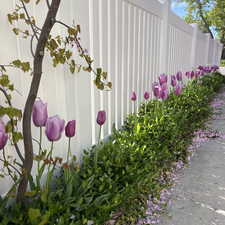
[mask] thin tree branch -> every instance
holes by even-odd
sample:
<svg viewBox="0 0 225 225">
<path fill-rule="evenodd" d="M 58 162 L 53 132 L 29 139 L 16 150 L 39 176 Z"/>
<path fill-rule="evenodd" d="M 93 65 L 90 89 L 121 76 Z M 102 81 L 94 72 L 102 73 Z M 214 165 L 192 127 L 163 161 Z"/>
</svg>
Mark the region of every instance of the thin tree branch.
<svg viewBox="0 0 225 225">
<path fill-rule="evenodd" d="M 46 0 L 46 3 L 49 9 L 50 9 L 50 5 L 49 0 Z"/>
<path fill-rule="evenodd" d="M 33 33 L 38 41 L 37 31 L 36 33 L 36 31 L 33 24 L 32 23 L 32 22 L 27 9 L 25 3 L 24 4 L 23 0 L 20 0 L 21 4 L 22 2 L 23 8 L 24 10 L 28 20 L 29 20 L 31 28 L 32 28 L 33 32 Z"/>
<path fill-rule="evenodd" d="M 196 0 L 196 2 L 198 5 L 199 12 L 200 16 L 201 17 L 203 22 L 205 25 L 205 27 L 209 33 L 212 39 L 214 39 L 214 36 L 211 30 L 210 31 L 210 27 L 208 23 L 206 18 L 205 18 L 203 14 L 202 5 L 200 1 L 201 0 Z"/>
<path fill-rule="evenodd" d="M 25 193 L 27 189 L 28 181 L 33 165 L 33 147 L 31 129 L 31 117 L 33 105 L 36 98 L 40 83 L 41 80 L 44 54 L 45 47 L 49 37 L 51 31 L 54 25 L 54 23 L 61 1 L 62 0 L 52 0 L 49 11 L 48 12 L 38 40 L 33 63 L 33 75 L 31 84 L 28 96 L 26 102 L 23 115 L 23 134 L 24 142 L 25 160 L 23 164 L 23 174 L 20 181 L 17 192 L 17 202 L 23 202 Z"/>
<path fill-rule="evenodd" d="M 4 160 L 0 159 L 2 161 L 6 162 L 9 166 L 12 167 L 18 174 L 21 175 L 20 171 L 17 168 L 7 161 L 6 156 L 5 156 L 5 149 L 3 149 L 3 158 L 4 158 Z M 9 172 L 9 173 L 11 173 Z M 8 170 L 9 171 L 9 170 Z"/>
<path fill-rule="evenodd" d="M 92 72 L 97 76 L 97 74 L 94 69 L 93 69 L 91 64 L 87 58 L 86 54 L 85 56 L 85 51 L 82 47 L 77 37 L 78 36 L 75 36 L 75 40 L 77 47 L 81 52 L 82 55 L 84 55 L 85 60 L 87 63 Z M 61 24 L 62 25 L 69 29 L 72 28 L 72 29 L 74 28 L 60 21 L 56 20 L 55 19 L 55 23 Z"/>
<path fill-rule="evenodd" d="M 33 44 L 34 34 L 33 34 L 30 41 L 30 50 L 33 57 L 34 58 Z"/>
<path fill-rule="evenodd" d="M 21 176 L 22 175 L 20 171 L 18 169 L 8 162 L 6 163 L 11 167 Z M 0 161 L 4 162 L 6 161 L 0 158 Z"/>
<path fill-rule="evenodd" d="M 8 64 L 9 65 L 0 64 L 0 67 L 14 67 L 14 65 Z"/>
<path fill-rule="evenodd" d="M 24 159 L 17 144 L 14 139 L 15 138 L 12 138 L 13 142 L 14 145 L 17 153 L 22 162 L 24 162 Z M 0 90 L 4 95 L 7 101 L 9 106 L 12 107 L 11 101 L 7 93 L 4 89 L 5 88 L 0 87 Z M 10 118 L 10 120 L 12 128 L 12 135 L 15 130 L 14 127 L 13 119 Z"/>
</svg>

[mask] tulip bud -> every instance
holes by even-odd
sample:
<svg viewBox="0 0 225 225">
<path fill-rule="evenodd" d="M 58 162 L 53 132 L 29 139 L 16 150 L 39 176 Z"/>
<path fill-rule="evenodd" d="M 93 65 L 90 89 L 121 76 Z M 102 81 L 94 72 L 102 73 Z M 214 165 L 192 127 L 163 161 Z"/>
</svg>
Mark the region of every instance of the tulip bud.
<svg viewBox="0 0 225 225">
<path fill-rule="evenodd" d="M 33 106 L 33 110 L 32 114 L 33 122 L 35 125 L 35 126 L 40 127 L 45 126 L 48 116 L 47 109 L 47 103 L 44 104 L 41 100 L 37 100 L 37 102 L 36 100 Z"/>
<path fill-rule="evenodd" d="M 175 87 L 175 91 L 174 92 L 176 96 L 179 96 L 181 94 L 182 90 L 182 86 L 178 85 Z"/>
<path fill-rule="evenodd" d="M 191 76 L 190 74 L 191 79 L 193 79 L 195 75 L 194 71 L 191 71 Z"/>
<path fill-rule="evenodd" d="M 191 77 L 191 72 L 186 72 L 185 75 L 188 76 L 186 77 L 190 79 Z"/>
<path fill-rule="evenodd" d="M 132 92 L 131 100 L 134 101 L 136 101 L 137 97 L 135 92 Z"/>
<path fill-rule="evenodd" d="M 158 79 L 159 79 L 160 86 L 161 85 L 164 83 L 167 83 L 167 75 L 165 74 L 161 74 Z"/>
<path fill-rule="evenodd" d="M 161 85 L 161 89 L 164 90 L 168 89 L 167 84 L 168 83 L 164 83 Z"/>
<path fill-rule="evenodd" d="M 166 100 L 168 98 L 169 92 L 168 94 L 168 89 L 161 89 L 160 93 L 160 97 L 162 100 Z"/>
<path fill-rule="evenodd" d="M 160 97 L 160 92 L 161 88 L 159 84 L 160 83 L 155 82 L 155 84 L 154 82 L 152 86 L 153 92 L 155 97 L 158 98 Z"/>
<path fill-rule="evenodd" d="M 177 84 L 176 77 L 177 76 L 173 75 L 171 77 L 171 84 L 174 88 Z"/>
<path fill-rule="evenodd" d="M 203 76 L 205 74 L 203 70 L 200 71 L 200 76 Z"/>
<path fill-rule="evenodd" d="M 198 78 L 200 75 L 200 71 L 195 71 L 195 78 Z"/>
<path fill-rule="evenodd" d="M 55 115 L 57 116 L 50 117 L 47 119 L 46 124 L 46 128 L 45 133 L 49 141 L 56 141 L 60 139 L 61 137 L 61 135 L 64 129 L 65 121 L 60 119 L 59 116 Z"/>
<path fill-rule="evenodd" d="M 178 81 L 182 81 L 182 72 L 178 71 L 180 72 L 177 72 L 176 77 Z"/>
<path fill-rule="evenodd" d="M 104 111 L 99 111 L 97 116 L 97 120 L 96 120 L 99 125 L 101 126 L 105 123 L 106 119 L 106 112 Z"/>
<path fill-rule="evenodd" d="M 70 138 L 71 137 L 75 136 L 76 124 L 76 120 L 72 120 L 68 122 L 65 128 L 65 135 Z"/>
<path fill-rule="evenodd" d="M 144 99 L 147 100 L 148 100 L 150 96 L 149 92 L 146 91 L 144 94 Z"/>
<path fill-rule="evenodd" d="M 0 150 L 4 148 L 6 144 L 8 139 L 8 135 L 3 131 L 0 131 Z"/>
</svg>

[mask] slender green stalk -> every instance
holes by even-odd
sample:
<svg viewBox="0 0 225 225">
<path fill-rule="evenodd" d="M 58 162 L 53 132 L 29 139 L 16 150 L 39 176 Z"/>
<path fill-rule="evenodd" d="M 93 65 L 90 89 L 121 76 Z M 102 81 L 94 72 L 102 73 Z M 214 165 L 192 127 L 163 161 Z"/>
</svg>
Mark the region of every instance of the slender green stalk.
<svg viewBox="0 0 225 225">
<path fill-rule="evenodd" d="M 38 160 L 38 166 L 37 164 L 38 169 L 38 173 L 36 177 L 36 181 L 38 189 L 40 189 L 40 181 L 41 177 L 40 172 L 40 166 L 41 160 Z M 40 127 L 40 131 L 39 142 L 39 149 L 38 156 L 39 158 L 42 153 L 42 127 Z"/>
<path fill-rule="evenodd" d="M 147 111 L 147 101 L 146 99 L 145 106 L 145 115 Z"/>
<path fill-rule="evenodd" d="M 100 126 L 99 134 L 98 143 L 99 144 L 100 144 L 101 134 L 101 130 L 102 126 Z"/>
<path fill-rule="evenodd" d="M 50 189 L 49 188 L 49 184 L 51 180 L 52 174 L 51 170 L 50 172 L 51 163 L 49 163 L 48 168 L 47 175 L 46 186 L 46 190 Z M 53 140 L 51 143 L 51 149 L 49 153 L 49 156 L 51 159 L 52 155 L 54 144 Z"/>
<path fill-rule="evenodd" d="M 40 131 L 39 144 L 39 150 L 38 155 L 40 156 L 42 152 L 42 127 L 40 127 Z M 40 161 L 38 161 L 38 172 L 40 168 Z"/>
<path fill-rule="evenodd" d="M 69 162 L 69 158 L 71 155 L 71 139 L 69 136 L 68 146 L 67 159 L 67 165 Z"/>
<path fill-rule="evenodd" d="M 96 148 L 95 153 L 95 168 L 97 168 L 98 154 L 98 148 Z M 101 131 L 102 127 L 101 125 L 99 131 L 98 146 L 100 143 L 101 135 Z"/>
</svg>

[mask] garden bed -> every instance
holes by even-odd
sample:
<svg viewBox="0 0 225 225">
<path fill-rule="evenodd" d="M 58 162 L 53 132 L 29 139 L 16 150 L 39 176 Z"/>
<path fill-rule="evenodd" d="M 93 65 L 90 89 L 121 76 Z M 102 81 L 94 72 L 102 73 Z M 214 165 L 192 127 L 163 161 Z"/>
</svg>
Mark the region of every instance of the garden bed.
<svg viewBox="0 0 225 225">
<path fill-rule="evenodd" d="M 114 130 L 113 134 L 107 142 L 99 144 L 86 151 L 83 157 L 83 162 L 80 168 L 75 162 L 69 182 L 65 182 L 65 170 L 62 170 L 61 175 L 55 181 L 53 189 L 47 197 L 42 193 L 28 198 L 26 206 L 12 205 L 12 207 L 5 207 L 9 199 L 2 199 L 0 202 L 0 220 L 2 225 L 16 224 L 31 225 L 29 224 L 40 225 L 50 224 L 65 225 L 101 225 L 106 223 L 111 224 L 123 225 L 128 224 L 136 224 L 139 219 L 144 217 L 145 210 L 147 206 L 147 202 L 149 195 L 154 199 L 158 199 L 162 190 L 170 184 L 169 178 L 171 170 L 175 162 L 186 162 L 188 155 L 187 149 L 190 144 L 195 131 L 202 127 L 211 114 L 211 108 L 209 103 L 215 94 L 225 82 L 225 78 L 216 72 L 197 79 L 190 80 L 182 92 L 178 96 L 171 92 L 170 97 L 163 101 L 155 100 L 149 101 L 141 106 L 138 113 L 129 115 L 123 128 L 118 131 Z M 96 151 L 98 156 L 96 159 Z"/>
</svg>

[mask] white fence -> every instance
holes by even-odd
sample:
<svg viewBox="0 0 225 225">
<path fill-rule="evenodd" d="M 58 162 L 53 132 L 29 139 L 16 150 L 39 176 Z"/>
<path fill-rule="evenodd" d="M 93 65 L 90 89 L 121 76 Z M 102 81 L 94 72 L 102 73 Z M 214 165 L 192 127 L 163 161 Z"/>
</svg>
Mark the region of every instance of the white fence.
<svg viewBox="0 0 225 225">
<path fill-rule="evenodd" d="M 151 91 L 151 85 L 160 73 L 164 72 L 170 74 L 180 71 L 187 71 L 199 65 L 206 65 L 219 64 L 222 46 L 217 40 L 211 40 L 209 35 L 200 33 L 197 26 L 190 26 L 170 11 L 170 4 L 167 0 L 163 5 L 158 0 L 62 0 L 61 6 L 58 18 L 71 25 L 73 20 L 82 27 L 82 43 L 88 50 L 91 56 L 95 59 L 94 66 L 104 68 L 108 73 L 108 78 L 113 84 L 112 90 L 108 92 L 101 92 L 94 87 L 91 75 L 83 72 L 71 76 L 68 67 L 52 68 L 50 60 L 46 56 L 42 81 L 39 93 L 44 102 L 48 102 L 49 115 L 57 114 L 66 120 L 77 119 L 77 125 L 76 137 L 72 142 L 72 150 L 79 158 L 83 149 L 96 143 L 99 128 L 96 124 L 96 116 L 98 111 L 104 109 L 107 113 L 107 120 L 102 133 L 102 138 L 111 135 L 112 123 L 118 128 L 122 125 L 126 115 L 132 111 L 132 105 L 130 98 L 132 90 L 137 92 L 137 107 L 143 99 L 143 91 Z M 14 9 L 17 0 L 9 0 L 1 3 L 0 12 L 0 41 L 1 45 L 0 64 L 6 63 L 18 58 L 25 60 L 31 59 L 28 41 L 15 37 L 10 30 L 6 15 Z M 14 82 L 15 86 L 22 96 L 15 94 L 14 101 L 15 106 L 22 108 L 26 97 L 31 79 L 30 75 L 11 71 L 11 78 Z M 45 17 L 46 9 L 44 0 L 36 7 L 33 0 L 33 4 L 29 9 L 31 14 L 37 17 L 37 22 L 41 25 Z M 65 157 L 67 147 L 65 138 L 62 138 L 57 145 L 56 155 Z M 65 32 L 63 27 L 57 25 L 54 30 L 54 34 Z M 8 182 L 1 183 L 0 194 L 7 189 Z M 38 132 L 34 127 L 33 135 L 38 138 Z"/>
</svg>

